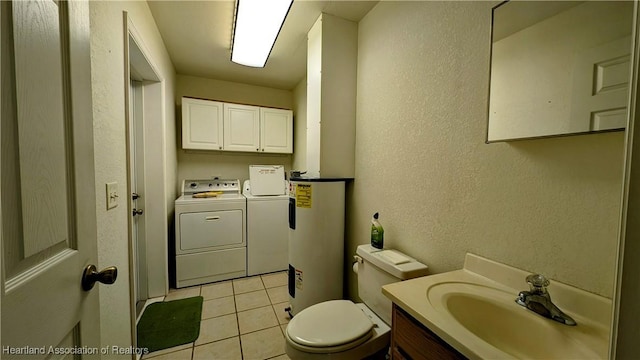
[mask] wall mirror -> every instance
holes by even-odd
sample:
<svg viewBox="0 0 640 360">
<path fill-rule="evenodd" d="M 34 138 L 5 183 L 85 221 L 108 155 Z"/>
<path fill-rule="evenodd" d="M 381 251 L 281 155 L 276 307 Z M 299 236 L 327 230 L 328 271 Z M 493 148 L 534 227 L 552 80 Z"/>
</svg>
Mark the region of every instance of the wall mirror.
<svg viewBox="0 0 640 360">
<path fill-rule="evenodd" d="M 512 0 L 500 4 L 493 9 L 492 20 L 492 38 L 487 143 L 491 142 L 607 131 L 623 130 L 626 126 L 630 65 L 632 20 L 634 5 L 632 1 L 524 1 Z"/>
</svg>

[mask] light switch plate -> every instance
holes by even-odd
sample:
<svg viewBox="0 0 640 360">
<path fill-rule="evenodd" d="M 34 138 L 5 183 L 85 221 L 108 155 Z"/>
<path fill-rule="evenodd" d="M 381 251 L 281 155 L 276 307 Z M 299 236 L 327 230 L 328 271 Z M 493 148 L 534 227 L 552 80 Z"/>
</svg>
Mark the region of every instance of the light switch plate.
<svg viewBox="0 0 640 360">
<path fill-rule="evenodd" d="M 119 195 L 118 196 L 117 182 L 106 183 L 106 198 L 107 210 L 117 207 L 118 203 L 118 199 Z"/>
</svg>

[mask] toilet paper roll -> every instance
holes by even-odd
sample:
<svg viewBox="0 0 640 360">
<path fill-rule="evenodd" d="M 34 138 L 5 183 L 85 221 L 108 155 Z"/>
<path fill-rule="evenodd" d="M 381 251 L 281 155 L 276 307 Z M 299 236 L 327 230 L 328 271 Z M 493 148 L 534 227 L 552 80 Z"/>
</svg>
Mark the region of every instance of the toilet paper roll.
<svg viewBox="0 0 640 360">
<path fill-rule="evenodd" d="M 353 268 L 353 272 L 357 274 L 358 272 L 358 262 L 355 262 L 352 267 Z"/>
</svg>

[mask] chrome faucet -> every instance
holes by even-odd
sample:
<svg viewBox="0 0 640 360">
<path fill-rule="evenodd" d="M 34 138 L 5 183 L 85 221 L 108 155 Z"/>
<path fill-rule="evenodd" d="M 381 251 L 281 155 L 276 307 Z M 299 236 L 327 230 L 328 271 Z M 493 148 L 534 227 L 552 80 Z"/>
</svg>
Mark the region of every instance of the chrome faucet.
<svg viewBox="0 0 640 360">
<path fill-rule="evenodd" d="M 570 326 L 578 325 L 572 318 L 561 311 L 556 305 L 552 303 L 551 298 L 546 288 L 550 283 L 542 274 L 533 274 L 526 277 L 526 281 L 530 286 L 530 291 L 521 291 L 515 301 L 520 305 L 541 315 L 548 318 Z"/>
</svg>

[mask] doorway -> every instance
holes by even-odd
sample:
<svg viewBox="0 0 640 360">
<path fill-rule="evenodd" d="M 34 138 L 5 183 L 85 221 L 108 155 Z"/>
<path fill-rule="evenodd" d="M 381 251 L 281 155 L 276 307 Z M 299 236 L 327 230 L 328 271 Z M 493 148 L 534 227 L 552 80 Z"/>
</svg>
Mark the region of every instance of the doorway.
<svg viewBox="0 0 640 360">
<path fill-rule="evenodd" d="M 130 304 L 132 336 L 132 342 L 136 345 L 136 324 L 145 303 L 149 299 L 166 295 L 168 291 L 168 273 L 167 254 L 168 234 L 166 196 L 166 149 L 164 128 L 166 101 L 166 82 L 160 76 L 140 35 L 126 12 L 124 12 L 124 56 L 125 82 L 123 86 L 125 90 L 125 124 L 127 136 L 126 146 L 127 178 L 126 202 L 128 210 Z"/>
<path fill-rule="evenodd" d="M 144 186 L 145 182 L 144 171 L 144 109 L 143 84 L 139 76 L 132 73 L 130 77 L 129 98 L 129 127 L 128 131 L 129 137 L 129 154 L 128 158 L 129 176 L 128 180 L 130 191 L 129 197 L 131 211 L 130 228 L 129 235 L 131 240 L 132 256 L 134 262 L 133 275 L 134 279 L 133 286 L 136 311 L 136 319 L 140 315 L 145 302 L 149 298 L 148 288 L 146 252 L 145 221 L 144 213 L 145 203 L 144 199 L 145 191 Z"/>
</svg>

